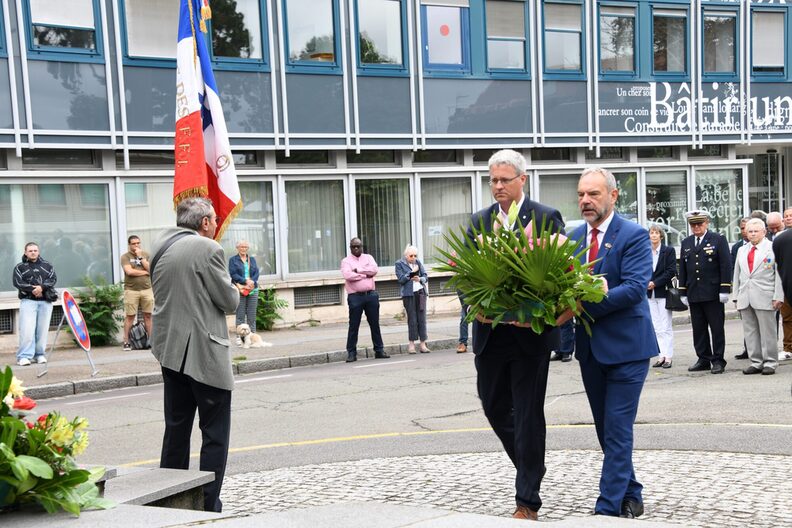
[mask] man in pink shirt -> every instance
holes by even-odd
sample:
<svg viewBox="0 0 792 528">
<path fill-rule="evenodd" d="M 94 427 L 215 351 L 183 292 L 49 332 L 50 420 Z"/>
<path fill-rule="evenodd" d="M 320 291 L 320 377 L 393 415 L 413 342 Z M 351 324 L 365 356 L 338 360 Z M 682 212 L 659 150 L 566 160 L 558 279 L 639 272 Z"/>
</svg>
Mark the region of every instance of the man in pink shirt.
<svg viewBox="0 0 792 528">
<path fill-rule="evenodd" d="M 350 242 L 350 255 L 343 259 L 341 263 L 341 271 L 345 281 L 349 311 L 349 327 L 346 348 L 348 355 L 346 362 L 353 362 L 357 360 L 357 348 L 358 333 L 362 315 L 364 311 L 370 328 L 376 358 L 390 358 L 385 352 L 379 324 L 379 296 L 375 289 L 375 282 L 374 277 L 378 272 L 377 264 L 372 256 L 363 252 L 362 241 L 358 238 L 353 238 Z"/>
</svg>

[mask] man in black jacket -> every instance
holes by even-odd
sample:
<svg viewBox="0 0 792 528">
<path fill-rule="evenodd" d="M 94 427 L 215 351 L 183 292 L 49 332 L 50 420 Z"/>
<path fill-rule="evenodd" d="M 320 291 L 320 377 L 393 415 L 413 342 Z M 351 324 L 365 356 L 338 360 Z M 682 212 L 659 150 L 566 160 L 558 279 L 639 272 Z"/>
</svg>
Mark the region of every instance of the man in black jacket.
<svg viewBox="0 0 792 528">
<path fill-rule="evenodd" d="M 46 363 L 46 352 L 47 340 L 53 306 L 52 301 L 58 298 L 54 289 L 57 279 L 54 269 L 51 264 L 40 257 L 39 247 L 36 243 L 30 242 L 26 244 L 22 262 L 16 265 L 13 272 L 13 285 L 19 292 L 20 305 L 19 312 L 19 347 L 16 354 L 18 366 L 29 366 L 31 362 L 40 363 Z"/>
</svg>

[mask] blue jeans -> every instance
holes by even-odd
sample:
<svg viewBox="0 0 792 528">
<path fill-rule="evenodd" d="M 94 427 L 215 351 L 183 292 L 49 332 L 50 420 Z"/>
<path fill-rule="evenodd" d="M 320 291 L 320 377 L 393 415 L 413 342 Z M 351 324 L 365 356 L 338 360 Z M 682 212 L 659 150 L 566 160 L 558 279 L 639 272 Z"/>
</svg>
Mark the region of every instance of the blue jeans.
<svg viewBox="0 0 792 528">
<path fill-rule="evenodd" d="M 574 320 L 571 319 L 560 326 L 560 347 L 558 351 L 561 354 L 571 354 L 574 352 L 575 340 L 575 333 Z"/>
<path fill-rule="evenodd" d="M 458 342 L 466 345 L 468 344 L 469 328 L 469 323 L 465 320 L 468 314 L 469 306 L 462 303 L 460 313 L 459 334 L 459 338 Z"/>
<path fill-rule="evenodd" d="M 45 355 L 50 322 L 53 306 L 50 302 L 22 299 L 20 303 L 19 316 L 19 347 L 16 355 L 17 360 L 24 359 L 31 360 L 36 357 Z"/>
</svg>

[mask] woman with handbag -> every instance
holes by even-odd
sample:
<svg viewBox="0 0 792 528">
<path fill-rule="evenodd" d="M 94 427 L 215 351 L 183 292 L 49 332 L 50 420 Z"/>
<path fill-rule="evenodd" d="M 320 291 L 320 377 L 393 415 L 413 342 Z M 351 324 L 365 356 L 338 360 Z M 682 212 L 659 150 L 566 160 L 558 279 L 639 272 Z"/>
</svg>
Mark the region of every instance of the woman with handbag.
<svg viewBox="0 0 792 528">
<path fill-rule="evenodd" d="M 651 316 L 657 339 L 660 353 L 659 358 L 652 367 L 672 368 L 673 348 L 672 311 L 666 308 L 667 287 L 671 286 L 671 281 L 677 274 L 675 250 L 670 246 L 661 243 L 664 234 L 661 228 L 656 224 L 649 227 L 649 236 L 652 250 L 653 268 L 653 273 L 649 283 L 647 293 Z"/>
<path fill-rule="evenodd" d="M 416 354 L 415 340 L 420 340 L 419 350 L 422 354 L 431 352 L 426 344 L 427 338 L 426 318 L 427 288 L 428 275 L 421 261 L 417 259 L 418 248 L 409 244 L 405 249 L 403 258 L 395 262 L 395 270 L 398 282 L 401 286 L 401 295 L 407 316 L 408 326 L 408 353 Z"/>
<path fill-rule="evenodd" d="M 236 243 L 237 254 L 229 258 L 229 274 L 234 284 L 240 292 L 240 300 L 237 308 L 235 323 L 237 327 L 245 322 L 249 325 L 251 334 L 256 332 L 256 316 L 259 290 L 258 286 L 259 270 L 255 258 L 249 254 L 250 243 L 245 240 L 241 240 Z M 242 346 L 241 336 L 236 339 L 237 346 Z"/>
<path fill-rule="evenodd" d="M 29 366 L 31 362 L 40 363 L 46 363 L 46 350 L 48 334 L 53 307 L 52 302 L 59 298 L 55 286 L 57 277 L 52 265 L 40 257 L 39 245 L 30 241 L 25 247 L 21 262 L 15 266 L 13 273 L 13 286 L 20 291 L 18 295 L 20 300 L 19 317 L 19 347 L 16 354 L 18 366 Z"/>
</svg>

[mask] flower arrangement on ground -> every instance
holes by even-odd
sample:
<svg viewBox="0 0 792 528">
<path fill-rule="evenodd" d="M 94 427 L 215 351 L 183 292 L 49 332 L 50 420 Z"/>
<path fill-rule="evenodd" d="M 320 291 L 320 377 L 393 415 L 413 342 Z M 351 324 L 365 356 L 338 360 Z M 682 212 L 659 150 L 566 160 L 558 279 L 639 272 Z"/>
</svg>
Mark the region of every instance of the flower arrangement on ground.
<svg viewBox="0 0 792 528">
<path fill-rule="evenodd" d="M 115 504 L 101 497 L 96 482 L 104 473 L 104 468 L 82 469 L 77 466 L 74 457 L 82 453 L 88 445 L 87 420 L 78 417 L 70 420 L 55 412 L 42 415 L 32 422 L 27 419 L 36 404 L 31 398 L 24 396 L 24 389 L 19 379 L 14 376 L 9 366 L 0 375 L 0 489 L 0 509 L 34 502 L 39 504 L 50 514 L 62 509 L 78 516 L 81 510 L 92 508 L 109 508 Z"/>
<path fill-rule="evenodd" d="M 493 218 L 493 232 L 486 232 L 483 224 L 471 227 L 468 231 L 461 227 L 459 234 L 451 232 L 445 236 L 450 250 L 438 250 L 446 260 L 436 270 L 454 273 L 448 286 L 461 292 L 465 301 L 471 308 L 468 315 L 469 321 L 477 317 L 492 321 L 493 325 L 508 322 L 527 324 L 538 334 L 548 326 L 555 326 L 559 317 L 569 309 L 590 333 L 580 302 L 600 302 L 606 294 L 605 280 L 589 272 L 594 263 L 582 263 L 575 256 L 579 243 L 568 239 L 564 235 L 552 233 L 544 221 L 537 227 L 535 217 L 523 230 L 514 231 L 501 228 L 501 222 Z M 506 221 L 512 226 L 517 220 L 517 207 L 513 202 Z"/>
</svg>

